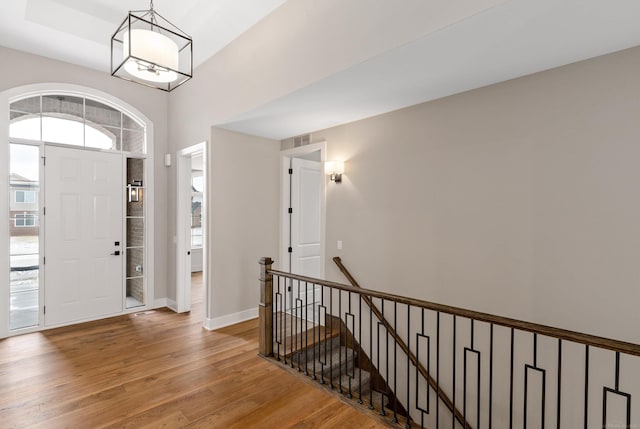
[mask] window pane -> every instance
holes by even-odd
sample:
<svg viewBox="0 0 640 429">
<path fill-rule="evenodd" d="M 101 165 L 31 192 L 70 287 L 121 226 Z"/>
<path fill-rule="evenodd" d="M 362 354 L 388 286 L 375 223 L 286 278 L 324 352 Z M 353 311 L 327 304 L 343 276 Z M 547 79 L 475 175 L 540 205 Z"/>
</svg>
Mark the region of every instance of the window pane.
<svg viewBox="0 0 640 429">
<path fill-rule="evenodd" d="M 120 135 L 120 129 L 89 124 L 85 124 L 85 146 L 88 147 L 103 149 L 112 149 L 114 150 L 119 149 Z"/>
<path fill-rule="evenodd" d="M 194 174 L 192 177 L 192 185 L 193 189 L 197 192 L 203 192 L 204 188 L 204 179 L 201 171 L 198 176 Z"/>
<path fill-rule="evenodd" d="M 76 146 L 84 146 L 84 124 L 82 118 L 72 119 L 42 116 L 42 140 L 51 143 L 58 143 Z"/>
<path fill-rule="evenodd" d="M 68 115 L 77 117 L 81 119 L 84 117 L 84 106 L 82 97 L 78 97 L 63 95 L 42 96 L 42 113 L 45 115 L 55 113 Z"/>
<path fill-rule="evenodd" d="M 202 247 L 203 242 L 202 231 L 202 202 L 203 200 L 202 195 L 197 195 L 193 194 L 191 200 L 191 247 L 193 248 L 198 247 Z"/>
<path fill-rule="evenodd" d="M 39 211 L 39 147 L 16 144 L 10 144 L 10 193 L 16 196 L 10 200 L 9 226 L 10 241 L 10 329 L 17 329 L 39 325 L 39 320 Z"/>
<path fill-rule="evenodd" d="M 120 128 L 122 124 L 121 112 L 111 107 L 94 100 L 86 99 L 85 102 L 85 118 L 87 122 L 93 123 L 99 125 L 103 125 Z"/>
<path fill-rule="evenodd" d="M 136 122 L 134 119 L 125 114 L 123 114 L 123 128 L 136 131 L 140 131 L 140 132 L 144 130 L 144 127 Z"/>
<path fill-rule="evenodd" d="M 38 325 L 39 305 L 39 268 L 37 264 L 38 259 L 37 256 L 28 260 L 24 257 L 11 257 L 10 286 L 10 330 L 29 327 Z"/>
<path fill-rule="evenodd" d="M 33 97 L 17 101 L 10 104 L 10 110 L 22 112 L 39 114 L 41 110 L 40 109 L 40 96 Z"/>
<path fill-rule="evenodd" d="M 31 114 L 18 113 L 11 111 L 10 115 L 9 136 L 13 138 L 17 138 L 40 141 L 41 137 L 40 129 L 41 125 L 40 115 L 35 116 Z"/>
<path fill-rule="evenodd" d="M 32 146 L 16 144 L 10 144 L 10 179 L 12 190 L 32 191 L 37 192 L 39 187 L 39 146 Z"/>
<path fill-rule="evenodd" d="M 144 132 L 132 131 L 123 129 L 122 138 L 123 150 L 126 151 L 136 153 L 145 153 Z"/>
</svg>

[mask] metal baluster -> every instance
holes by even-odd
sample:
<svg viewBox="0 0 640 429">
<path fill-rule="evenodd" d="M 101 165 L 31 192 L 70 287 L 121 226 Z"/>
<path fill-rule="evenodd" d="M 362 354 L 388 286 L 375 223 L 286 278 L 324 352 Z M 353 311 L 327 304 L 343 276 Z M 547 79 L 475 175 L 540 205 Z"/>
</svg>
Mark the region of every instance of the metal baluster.
<svg viewBox="0 0 640 429">
<path fill-rule="evenodd" d="M 300 370 L 300 347 L 298 347 L 298 318 L 302 323 L 302 318 L 299 317 L 300 310 L 298 305 L 300 301 L 300 280 L 296 280 L 297 288 L 297 293 L 298 297 L 292 302 L 295 302 L 294 307 L 293 305 L 295 317 L 292 322 L 294 323 L 296 328 L 295 331 L 295 350 L 291 354 L 292 357 L 297 355 L 298 367 L 298 373 Z M 302 342 L 302 325 L 300 325 L 300 342 Z M 293 300 L 293 291 L 291 291 L 292 298 Z"/>
<path fill-rule="evenodd" d="M 543 368 L 538 368 L 537 361 L 537 333 L 533 333 L 533 366 L 525 364 L 524 397 L 523 429 L 526 429 L 527 425 L 528 397 L 528 376 L 529 370 L 540 371 L 542 378 L 542 387 L 541 410 L 541 428 L 544 429 L 545 425 L 545 415 L 546 393 L 546 372 Z"/>
<path fill-rule="evenodd" d="M 588 397 L 589 375 L 589 345 L 585 345 L 585 386 L 584 390 L 585 394 L 584 395 L 584 429 L 588 429 Z"/>
<path fill-rule="evenodd" d="M 339 329 L 339 336 L 340 342 L 338 346 L 338 390 L 343 394 L 342 381 L 342 369 L 341 354 L 341 350 L 342 344 L 346 344 L 343 342 L 342 329 L 343 322 L 342 313 L 342 291 L 338 289 L 338 313 L 340 324 L 338 325 Z M 346 320 L 344 323 L 345 327 L 346 332 Z"/>
<path fill-rule="evenodd" d="M 316 339 L 316 334 L 319 336 L 320 329 L 316 319 L 316 309 L 315 292 L 317 284 L 313 283 L 312 288 L 312 319 L 313 323 L 312 338 L 312 353 L 313 361 L 312 366 L 313 372 L 312 379 L 315 380 L 317 379 L 316 372 L 316 348 L 319 343 L 319 338 Z"/>
<path fill-rule="evenodd" d="M 393 422 L 398 422 L 397 413 L 398 392 L 397 387 L 397 363 L 398 365 L 397 356 L 397 303 L 398 302 L 394 301 L 394 320 L 393 329 L 394 333 L 393 337 L 394 341 L 394 363 L 393 367 L 394 379 L 394 388 L 393 390 L 395 398 L 394 399 L 394 405 Z"/>
<path fill-rule="evenodd" d="M 510 389 L 509 422 L 509 427 L 512 428 L 513 426 L 513 400 L 514 382 L 513 377 L 514 379 L 514 328 L 511 328 L 510 349 Z"/>
<path fill-rule="evenodd" d="M 385 391 L 388 399 L 389 387 L 389 343 L 388 339 L 389 335 L 388 328 L 387 330 L 385 326 L 385 347 L 386 363 Z M 381 399 L 381 408 L 380 415 L 386 415 L 384 404 L 384 394 Z M 386 318 L 384 310 L 385 302 L 384 298 L 381 299 L 382 317 Z"/>
<path fill-rule="evenodd" d="M 452 410 L 452 429 L 455 429 L 455 423 L 456 421 L 455 416 L 456 404 L 455 406 L 456 398 L 456 330 L 457 332 L 456 323 L 456 319 L 457 321 L 456 315 L 453 315 L 453 342 L 452 340 L 453 345 L 452 350 L 453 354 L 452 377 Z"/>
<path fill-rule="evenodd" d="M 468 353 L 472 353 L 476 355 L 477 361 L 477 378 L 476 397 L 477 401 L 476 406 L 476 427 L 480 427 L 480 396 L 481 380 L 480 367 L 481 355 L 479 351 L 475 350 L 474 345 L 474 320 L 470 318 L 470 348 L 465 347 L 464 352 L 463 387 L 463 421 L 467 423 L 467 357 Z"/>
<path fill-rule="evenodd" d="M 602 427 L 606 428 L 610 427 L 607 421 L 607 400 L 608 394 L 614 394 L 621 397 L 624 397 L 626 402 L 626 423 L 624 427 L 627 429 L 631 429 L 631 404 L 632 394 L 624 392 L 620 390 L 620 352 L 615 352 L 615 374 L 614 387 L 613 389 L 605 386 L 603 388 L 603 412 Z M 622 427 L 620 424 L 616 427 Z"/>
<path fill-rule="evenodd" d="M 280 315 L 278 311 L 278 307 L 280 292 L 280 277 L 276 275 L 277 279 L 276 281 L 275 298 L 275 306 L 274 329 L 275 333 L 274 337 L 276 342 L 276 360 L 280 361 L 280 344 L 281 342 L 279 338 L 278 321 Z"/>
<path fill-rule="evenodd" d="M 439 427 L 439 403 L 440 393 L 439 376 L 440 372 L 439 369 L 440 367 L 439 362 L 440 340 L 440 313 L 438 310 L 437 315 L 437 327 L 436 350 L 436 385 L 437 389 L 436 394 L 436 429 L 440 428 Z"/>
<path fill-rule="evenodd" d="M 330 347 L 329 356 L 329 386 L 332 390 L 334 388 L 333 381 L 333 318 L 333 288 L 330 288 L 330 297 L 329 295 L 330 300 L 329 307 L 330 327 L 331 339 L 329 343 Z"/>
<path fill-rule="evenodd" d="M 326 308 L 324 305 L 324 297 L 325 287 L 323 286 L 321 290 L 321 303 L 320 308 L 324 308 L 324 324 L 322 330 L 324 333 L 324 341 L 320 341 L 320 329 L 318 335 L 318 347 L 323 346 L 324 352 L 324 361 L 321 361 L 321 372 L 320 383 L 323 384 L 325 383 L 324 376 L 324 369 L 326 362 L 326 350 L 327 324 L 326 315 L 327 313 Z M 320 349 L 318 350 L 319 355 L 323 355 Z"/>
<path fill-rule="evenodd" d="M 302 372 L 302 368 L 300 366 L 300 361 L 302 358 L 302 349 L 304 342 L 302 338 L 303 334 L 306 338 L 307 334 L 306 329 L 307 324 L 304 315 L 304 301 L 300 297 L 300 280 L 298 280 L 298 298 L 296 301 L 297 308 L 296 312 L 298 313 L 300 321 L 300 346 L 297 353 L 298 355 L 298 372 Z"/>
<path fill-rule="evenodd" d="M 492 429 L 492 408 L 493 386 L 493 369 L 494 337 L 494 326 L 492 322 L 490 325 L 490 346 L 489 354 L 490 352 L 489 360 L 490 358 L 489 367 L 489 425 L 489 429 Z"/>
<path fill-rule="evenodd" d="M 361 363 L 363 350 L 362 347 L 362 302 L 363 298 L 362 295 L 358 294 L 359 310 L 358 312 L 359 314 L 358 342 L 358 359 L 359 363 L 358 367 L 359 377 L 359 386 L 358 403 L 363 405 L 362 394 L 362 365 Z"/>
<path fill-rule="evenodd" d="M 370 337 L 369 341 L 370 347 L 370 352 L 369 354 L 371 362 L 373 359 L 373 329 L 372 324 L 373 316 L 373 312 L 370 307 L 369 312 L 369 322 L 370 326 L 369 329 Z M 371 371 L 369 383 L 370 383 L 369 398 L 369 409 L 374 409 L 373 400 L 373 371 Z M 369 297 L 370 302 L 373 304 L 373 298 Z M 379 367 L 379 353 L 378 355 L 378 364 L 377 369 L 381 368 Z"/>
<path fill-rule="evenodd" d="M 290 307 L 289 310 L 291 314 L 289 316 L 290 321 L 289 325 L 292 327 L 288 330 L 291 332 L 291 354 L 289 357 L 289 364 L 293 369 L 293 357 L 295 349 L 298 345 L 298 340 L 293 332 L 294 327 L 297 329 L 296 323 L 294 315 L 293 306 L 293 282 L 294 281 L 290 280 L 289 285 L 289 303 Z"/>
<path fill-rule="evenodd" d="M 308 358 L 307 360 L 308 352 L 308 345 L 309 347 L 308 338 L 308 331 L 309 333 L 308 324 L 308 309 L 309 307 L 308 302 L 309 298 L 308 291 L 308 282 L 305 281 L 305 287 L 304 312 L 305 338 L 304 358 L 305 362 L 305 375 L 309 376 L 308 365 Z M 313 335 L 313 330 L 312 333 Z"/>
<path fill-rule="evenodd" d="M 348 358 L 349 348 L 345 346 L 345 372 L 348 377 L 348 398 L 352 398 L 352 378 L 348 371 Z M 354 334 L 355 328 L 353 325 L 353 316 L 352 319 L 351 335 L 352 339 L 351 344 L 352 364 L 352 373 L 354 376 L 355 366 L 355 356 L 353 356 L 354 350 Z M 345 344 L 348 345 L 348 328 L 347 323 L 348 317 L 345 313 Z M 351 292 L 348 292 L 348 312 L 352 317 L 351 310 L 352 299 L 351 296 Z"/>
<path fill-rule="evenodd" d="M 407 378 L 406 376 L 407 384 L 407 399 L 406 403 L 407 405 L 406 409 L 407 413 L 407 418 L 405 426 L 407 429 L 411 428 L 410 417 L 410 363 L 409 356 L 407 353 Z M 410 344 L 411 331 L 410 328 L 410 316 L 411 308 L 409 304 L 407 304 L 407 350 L 411 351 Z M 418 387 L 418 381 L 416 377 L 416 391 Z"/>
<path fill-rule="evenodd" d="M 557 380 L 557 429 L 560 429 L 561 421 L 561 374 L 562 352 L 562 340 L 558 338 L 558 356 L 557 365 L 558 369 Z"/>
</svg>

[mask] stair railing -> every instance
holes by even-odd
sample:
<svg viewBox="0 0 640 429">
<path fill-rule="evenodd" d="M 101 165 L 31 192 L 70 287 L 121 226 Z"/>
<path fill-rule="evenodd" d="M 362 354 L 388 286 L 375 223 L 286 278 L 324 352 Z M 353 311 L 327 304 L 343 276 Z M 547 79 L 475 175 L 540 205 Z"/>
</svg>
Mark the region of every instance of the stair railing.
<svg viewBox="0 0 640 429">
<path fill-rule="evenodd" d="M 637 403 L 632 403 L 633 394 L 640 395 L 640 345 L 475 311 L 273 270 L 271 258 L 262 258 L 260 280 L 260 332 L 259 353 L 264 356 L 284 357 L 284 362 L 311 350 L 316 353 L 315 344 L 331 330 L 324 326 L 331 317 L 338 317 L 351 332 L 360 352 L 366 351 L 409 414 L 405 427 L 415 424 L 422 428 L 461 427 L 461 422 L 472 422 L 473 428 L 532 427 L 568 427 L 638 428 L 640 423 Z M 310 290 L 321 289 L 319 300 L 308 300 Z M 453 393 L 448 405 L 441 393 L 445 389 Z M 344 369 L 350 380 L 357 378 L 354 369 Z M 315 366 L 310 376 L 324 381 L 324 374 L 316 374 Z M 291 321 L 287 326 L 281 315 L 288 312 Z M 371 307 L 371 311 L 363 310 L 362 302 Z M 462 418 L 455 410 L 462 405 Z M 398 421 L 397 410 L 393 409 L 394 420 Z M 292 344 L 286 345 L 287 332 Z M 368 406 L 373 409 L 372 395 Z"/>
<path fill-rule="evenodd" d="M 389 321 L 385 318 L 380 310 L 372 301 L 368 296 L 362 296 L 363 301 L 366 303 L 376 317 L 384 326 L 403 352 L 407 355 L 411 363 L 416 367 L 418 371 L 428 382 L 431 387 L 436 390 L 438 396 L 443 403 L 454 415 L 457 421 L 467 429 L 472 429 L 472 427 L 464 418 L 464 414 L 454 407 L 452 401 L 444 391 L 438 387 L 436 380 L 429 374 L 423 364 L 419 362 L 415 354 L 411 351 L 403 339 L 397 333 Z M 347 269 L 342 262 L 340 257 L 334 257 L 333 260 L 342 273 L 353 287 L 361 289 L 361 287 L 356 280 Z"/>
</svg>

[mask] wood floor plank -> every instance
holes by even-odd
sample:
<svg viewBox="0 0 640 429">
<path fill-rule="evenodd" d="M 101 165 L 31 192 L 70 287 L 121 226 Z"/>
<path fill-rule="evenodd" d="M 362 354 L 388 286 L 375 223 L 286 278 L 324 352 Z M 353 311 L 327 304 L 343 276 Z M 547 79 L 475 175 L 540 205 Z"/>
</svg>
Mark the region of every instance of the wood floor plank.
<svg viewBox="0 0 640 429">
<path fill-rule="evenodd" d="M 176 314 L 166 309 L 144 312 L 0 340 L 0 427 L 5 428 L 223 428 L 328 428 L 332 427 L 369 428 L 387 427 L 374 418 L 346 404 L 318 386 L 313 386 L 275 364 L 257 356 L 258 322 L 253 320 L 210 332 L 202 328 L 202 289 L 195 293 L 190 314 Z"/>
</svg>

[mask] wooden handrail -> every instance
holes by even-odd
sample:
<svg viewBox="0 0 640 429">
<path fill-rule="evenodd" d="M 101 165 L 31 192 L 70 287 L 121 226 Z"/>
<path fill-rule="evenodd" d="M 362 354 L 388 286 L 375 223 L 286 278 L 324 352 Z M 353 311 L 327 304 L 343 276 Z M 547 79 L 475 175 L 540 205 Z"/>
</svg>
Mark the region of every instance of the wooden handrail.
<svg viewBox="0 0 640 429">
<path fill-rule="evenodd" d="M 267 270 L 267 273 L 282 277 L 332 288 L 365 296 L 393 301 L 403 304 L 427 309 L 438 312 L 476 320 L 506 327 L 534 333 L 591 346 L 635 356 L 640 356 L 640 344 L 631 343 L 567 330 L 519 320 L 471 310 L 405 297 L 398 295 L 350 286 L 345 284 L 323 280 L 276 270 Z"/>
<path fill-rule="evenodd" d="M 467 429 L 472 429 L 471 425 L 465 421 L 464 416 L 454 405 L 450 398 L 439 388 L 438 384 L 419 361 L 414 353 L 410 351 L 409 347 L 399 336 L 395 330 L 387 320 L 382 313 L 369 297 L 363 295 L 363 300 L 369 307 L 373 313 L 380 321 L 395 340 L 402 350 L 409 358 L 412 364 L 417 368 L 420 373 L 427 381 L 437 394 L 439 398 L 445 405 L 455 416 L 456 420 Z M 362 289 L 358 283 L 343 264 L 340 257 L 335 257 L 332 259 L 354 288 Z"/>
</svg>

